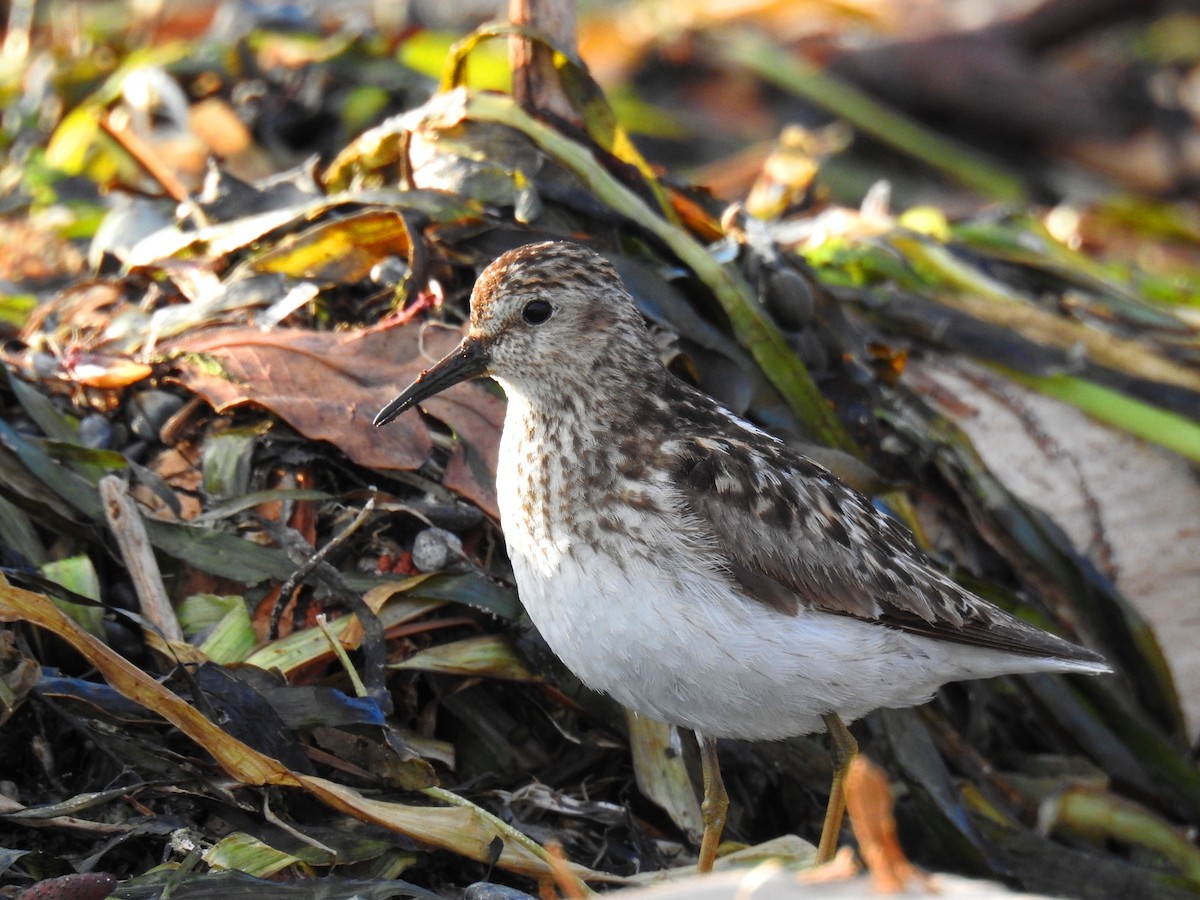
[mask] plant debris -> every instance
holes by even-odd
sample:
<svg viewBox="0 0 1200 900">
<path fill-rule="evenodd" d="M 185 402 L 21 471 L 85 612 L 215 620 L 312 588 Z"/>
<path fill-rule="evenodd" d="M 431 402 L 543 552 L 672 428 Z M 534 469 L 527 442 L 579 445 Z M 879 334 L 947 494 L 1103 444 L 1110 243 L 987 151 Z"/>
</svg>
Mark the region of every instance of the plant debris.
<svg viewBox="0 0 1200 900">
<path fill-rule="evenodd" d="M 1080 122 L 1112 111 L 1107 131 L 1030 113 L 995 125 L 1020 134 L 1002 148 L 927 118 L 962 108 L 947 74 L 930 67 L 923 102 L 884 88 L 872 59 L 908 73 L 920 48 L 949 47 L 957 64 L 1031 58 L 1038 66 L 1007 89 L 1071 105 L 1072 82 L 1043 48 L 1063 39 L 1048 17 L 937 39 L 912 31 L 883 43 L 881 23 L 838 4 L 809 19 L 766 4 L 729 32 L 720 4 L 670 4 L 688 17 L 611 38 L 644 3 L 594 12 L 580 24 L 583 55 L 530 25 L 482 27 L 458 42 L 435 29 L 246 7 L 165 12 L 114 28 L 101 11 L 46 9 L 26 24 L 12 3 L 0 87 L 7 108 L 0 145 L 0 552 L 0 891 L 23 900 L 211 896 L 482 896 L 482 887 L 572 896 L 693 863 L 699 821 L 692 736 L 627 714 L 565 673 L 523 616 L 504 553 L 494 482 L 505 400 L 493 384 L 456 386 L 380 433 L 371 423 L 380 406 L 459 340 L 475 275 L 502 251 L 547 237 L 583 241 L 611 258 L 651 324 L 668 367 L 869 492 L 970 589 L 1040 625 L 1098 648 L 1119 672 L 1111 678 L 1014 677 L 949 686 L 921 710 L 879 711 L 856 725 L 878 805 L 896 793 L 895 827 L 862 832 L 863 850 L 911 877 L 892 834 L 920 866 L 994 878 L 1026 890 L 1102 898 L 1200 895 L 1200 773 L 1186 743 L 1200 711 L 1128 583 L 1109 509 L 1079 475 L 1092 540 L 1080 540 L 1055 508 L 1011 487 L 996 456 L 967 439 L 985 396 L 1009 408 L 1042 450 L 1057 441 L 1021 410 L 1028 395 L 1073 407 L 1183 472 L 1178 492 L 1191 491 L 1200 450 L 1200 233 L 1194 201 L 1147 196 L 1186 177 L 1166 166 L 1121 183 L 1138 148 L 1194 139 L 1197 116 L 1181 87 L 1172 107 L 1178 132 L 1124 113 L 1120 92 L 1092 94 Z M 731 861 L 770 852 L 807 866 L 807 840 L 819 830 L 830 766 L 821 736 L 768 744 L 721 744 L 731 810 Z M 1114 43 L 1165 78 L 1195 81 L 1198 59 L 1170 41 L 1170 28 L 1200 28 L 1192 14 L 1114 11 L 1122 30 L 1073 51 L 1094 64 Z M 507 95 L 506 41 L 537 47 L 541 75 Z M 1101 146 L 1121 149 L 1102 173 L 1078 174 Z M 546 108 L 538 93 L 548 71 L 557 79 Z M 1161 578 L 1183 593 L 1185 569 Z M 870 33 L 874 51 L 848 49 Z"/>
</svg>

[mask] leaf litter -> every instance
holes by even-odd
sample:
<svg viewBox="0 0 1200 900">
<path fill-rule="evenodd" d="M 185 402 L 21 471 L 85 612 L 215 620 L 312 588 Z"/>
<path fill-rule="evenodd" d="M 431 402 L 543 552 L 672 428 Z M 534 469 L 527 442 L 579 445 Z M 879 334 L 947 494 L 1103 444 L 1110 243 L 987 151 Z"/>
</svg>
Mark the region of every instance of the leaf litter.
<svg viewBox="0 0 1200 900">
<path fill-rule="evenodd" d="M 926 709 L 873 714 L 858 729 L 868 754 L 884 763 L 898 792 L 902 840 L 920 863 L 1075 896 L 1194 896 L 1198 853 L 1180 829 L 1200 819 L 1200 777 L 1185 750 L 1180 696 L 1150 625 L 1046 513 L 1017 499 L 981 460 L 950 413 L 972 401 L 924 394 L 904 374 L 910 354 L 960 354 L 1193 461 L 1198 459 L 1194 222 L 1186 209 L 1117 197 L 1047 210 L 1025 203 L 948 215 L 930 204 L 897 214 L 875 193 L 858 205 L 829 198 L 824 185 L 853 145 L 846 137 L 786 134 L 746 202 L 758 219 L 646 161 L 603 91 L 569 51 L 559 67 L 583 128 L 556 123 L 476 84 L 478 50 L 515 29 L 487 27 L 449 49 L 440 88 L 402 63 L 404 38 L 260 21 L 244 35 L 147 44 L 97 30 L 110 56 L 101 62 L 47 47 L 4 74 L 2 90 L 15 97 L 21 76 L 39 100 L 17 106 L 3 148 L 5 224 L 58 246 L 56 265 L 14 267 L 0 299 L 8 382 L 1 425 L 0 746 L 8 763 L 0 819 L 6 884 L 93 869 L 119 874 L 115 897 L 238 891 L 437 896 L 483 880 L 575 892 L 685 862 L 698 825 L 691 746 L 670 729 L 625 715 L 572 680 L 522 619 L 504 557 L 493 483 L 504 399 L 489 385 L 460 385 L 380 434 L 370 425 L 377 408 L 458 340 L 474 275 L 503 249 L 547 237 L 584 239 L 612 257 L 652 324 L 671 367 L 877 495 L 975 590 L 1051 629 L 1086 637 L 1122 670 L 1118 680 L 1013 679 L 948 687 Z M 735 803 L 729 832 L 752 842 L 817 828 L 828 764 L 817 737 L 722 749 Z M 742 35 L 709 60 L 819 101 L 862 129 L 860 100 L 797 62 L 784 43 Z M 884 141 L 986 197 L 1025 198 L 1020 176 L 930 140 L 911 122 L 875 119 Z M 126 482 L 151 548 L 138 559 L 111 537 L 100 481 L 115 472 Z M 164 639 L 143 612 L 135 570 L 166 585 L 185 640 Z M 615 67 L 677 65 L 687 49 L 650 42 Z M 1163 252 L 1131 263 L 1122 256 L 1130 229 Z M 78 263 L 79 238 L 91 236 L 90 272 Z M 212 147 L 213 120 L 231 143 Z"/>
</svg>

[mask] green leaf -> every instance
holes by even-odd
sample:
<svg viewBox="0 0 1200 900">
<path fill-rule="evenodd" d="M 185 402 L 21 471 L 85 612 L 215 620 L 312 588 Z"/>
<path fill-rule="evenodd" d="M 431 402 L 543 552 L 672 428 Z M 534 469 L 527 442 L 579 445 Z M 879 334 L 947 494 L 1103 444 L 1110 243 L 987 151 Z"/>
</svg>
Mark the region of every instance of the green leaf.
<svg viewBox="0 0 1200 900">
<path fill-rule="evenodd" d="M 45 550 L 29 518 L 24 511 L 0 495 L 0 542 L 19 555 L 27 562 L 37 565 L 45 563 Z"/>
<path fill-rule="evenodd" d="M 418 652 L 399 662 L 391 664 L 388 668 L 417 670 L 458 675 L 487 677 L 508 680 L 527 681 L 538 680 L 517 656 L 508 641 L 500 635 L 482 635 L 476 637 L 434 646 Z"/>
<path fill-rule="evenodd" d="M 1001 369 L 1012 379 L 1044 394 L 1074 405 L 1094 418 L 1196 461 L 1200 461 L 1200 425 L 1195 421 L 1148 404 L 1081 378 L 1069 375 L 1035 376 L 1008 369 Z"/>
<path fill-rule="evenodd" d="M 214 662 L 225 664 L 243 661 L 258 643 L 245 600 L 240 596 L 223 596 L 211 594 L 198 594 L 187 597 L 178 607 L 178 617 L 185 634 L 189 638 L 207 629 L 211 629 L 199 647 Z"/>
<path fill-rule="evenodd" d="M 332 653 L 328 638 L 321 628 L 313 627 L 298 631 L 277 640 L 256 651 L 245 660 L 248 664 L 269 670 L 277 670 L 285 675 L 315 660 L 329 657 Z M 443 605 L 443 601 L 403 597 L 388 602 L 379 613 L 380 623 L 385 630 L 423 616 Z M 345 616 L 328 623 L 327 630 L 340 641 L 358 621 L 355 616 Z"/>
<path fill-rule="evenodd" d="M 211 497 L 222 500 L 248 494 L 251 471 L 252 454 L 261 436 L 259 428 L 236 428 L 207 436 L 203 446 L 202 459 L 203 489 Z"/>
<path fill-rule="evenodd" d="M 37 296 L 26 294 L 2 294 L 0 298 L 0 322 L 18 329 L 24 325 L 29 315 L 38 304 Z"/>
<path fill-rule="evenodd" d="M 78 421 L 62 413 L 46 395 L 28 383 L 19 378 L 10 369 L 8 381 L 10 388 L 25 411 L 46 436 L 58 441 L 70 443 L 78 440 Z"/>
<path fill-rule="evenodd" d="M 274 848 L 250 835 L 239 832 L 224 837 L 203 854 L 203 860 L 215 869 L 235 870 L 257 877 L 268 877 L 295 866 L 296 873 L 311 877 L 314 873 L 312 867 L 299 857 Z M 328 853 L 323 853 L 314 847 L 307 847 L 308 855 L 319 855 L 324 863 L 332 863 Z"/>
<path fill-rule="evenodd" d="M 66 115 L 50 139 L 45 152 L 45 164 L 72 176 L 81 174 L 85 169 L 97 137 L 100 133 L 99 121 L 100 109 L 94 104 L 86 104 L 78 107 Z"/>
<path fill-rule="evenodd" d="M 444 32 L 422 30 L 404 42 L 399 49 L 397 55 L 402 64 L 432 78 L 440 78 L 452 52 L 459 44 L 460 36 Z M 468 48 L 473 64 L 460 75 L 465 83 L 476 89 L 506 92 L 511 89 L 511 74 L 505 44 L 493 43 L 474 50 L 474 43 Z"/>
<path fill-rule="evenodd" d="M 411 248 L 410 237 L 405 220 L 397 211 L 385 209 L 368 209 L 359 213 L 315 225 L 299 234 L 285 237 L 250 263 L 255 271 L 282 273 L 295 277 L 331 284 L 351 284 L 365 279 L 374 265 L 390 256 L 409 257 Z"/>
<path fill-rule="evenodd" d="M 721 41 L 719 51 L 726 60 L 748 68 L 763 78 L 848 121 L 861 131 L 941 172 L 954 180 L 994 200 L 1019 201 L 1025 198 L 1025 186 L 1018 177 L 964 145 L 932 131 L 911 118 L 880 103 L 858 88 L 827 73 L 770 40 L 743 32 Z"/>
<path fill-rule="evenodd" d="M 101 598 L 101 590 L 99 578 L 90 558 L 82 555 L 45 563 L 41 567 L 42 574 L 49 580 L 80 595 L 99 602 Z M 54 598 L 52 602 L 92 635 L 103 638 L 103 609 Z"/>
</svg>

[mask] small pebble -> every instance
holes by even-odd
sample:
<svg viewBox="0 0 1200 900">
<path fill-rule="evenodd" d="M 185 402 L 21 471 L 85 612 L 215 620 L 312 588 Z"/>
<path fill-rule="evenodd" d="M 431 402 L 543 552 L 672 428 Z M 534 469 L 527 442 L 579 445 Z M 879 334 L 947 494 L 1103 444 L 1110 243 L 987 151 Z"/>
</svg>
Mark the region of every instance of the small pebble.
<svg viewBox="0 0 1200 900">
<path fill-rule="evenodd" d="M 139 660 L 144 656 L 146 649 L 145 639 L 122 622 L 114 621 L 105 619 L 103 623 L 105 642 L 114 650 L 128 660 Z"/>
<path fill-rule="evenodd" d="M 158 442 L 161 429 L 170 418 L 183 407 L 184 401 L 180 396 L 165 391 L 155 390 L 140 391 L 132 397 L 126 408 L 126 416 L 130 429 L 137 437 L 150 442 Z"/>
<path fill-rule="evenodd" d="M 408 273 L 408 264 L 398 256 L 389 256 L 374 265 L 371 269 L 369 275 L 372 282 L 389 287 L 400 283 Z"/>
<path fill-rule="evenodd" d="M 783 330 L 799 330 L 811 324 L 815 308 L 815 302 L 811 286 L 798 272 L 788 268 L 772 270 L 767 281 L 764 301 L 767 308 Z"/>
<path fill-rule="evenodd" d="M 92 449 L 114 449 L 113 441 L 114 433 L 112 425 L 106 417 L 97 413 L 89 413 L 80 420 L 79 435 L 79 441 L 82 446 Z"/>
<path fill-rule="evenodd" d="M 468 886 L 463 893 L 464 900 L 537 900 L 537 898 L 517 889 L 501 885 L 483 882 L 477 882 Z"/>
<path fill-rule="evenodd" d="M 439 528 L 429 528 L 419 533 L 415 538 L 412 551 L 413 566 L 421 572 L 435 572 L 444 570 L 459 561 L 462 556 L 462 542 L 456 535 Z"/>
</svg>

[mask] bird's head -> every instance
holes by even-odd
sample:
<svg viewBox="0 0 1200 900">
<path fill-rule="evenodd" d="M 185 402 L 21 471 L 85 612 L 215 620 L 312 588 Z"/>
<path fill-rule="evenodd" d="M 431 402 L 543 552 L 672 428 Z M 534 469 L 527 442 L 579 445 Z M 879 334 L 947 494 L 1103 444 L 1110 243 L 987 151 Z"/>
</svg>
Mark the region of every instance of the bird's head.
<svg viewBox="0 0 1200 900">
<path fill-rule="evenodd" d="M 510 394 L 562 393 L 607 381 L 610 369 L 624 361 L 634 365 L 658 365 L 653 344 L 636 307 L 610 262 L 585 246 L 563 242 L 544 242 L 521 247 L 501 255 L 481 273 L 472 292 L 470 329 L 458 346 L 423 374 L 375 417 L 375 425 L 383 425 L 414 405 L 462 381 L 483 376 L 495 377 Z"/>
</svg>

